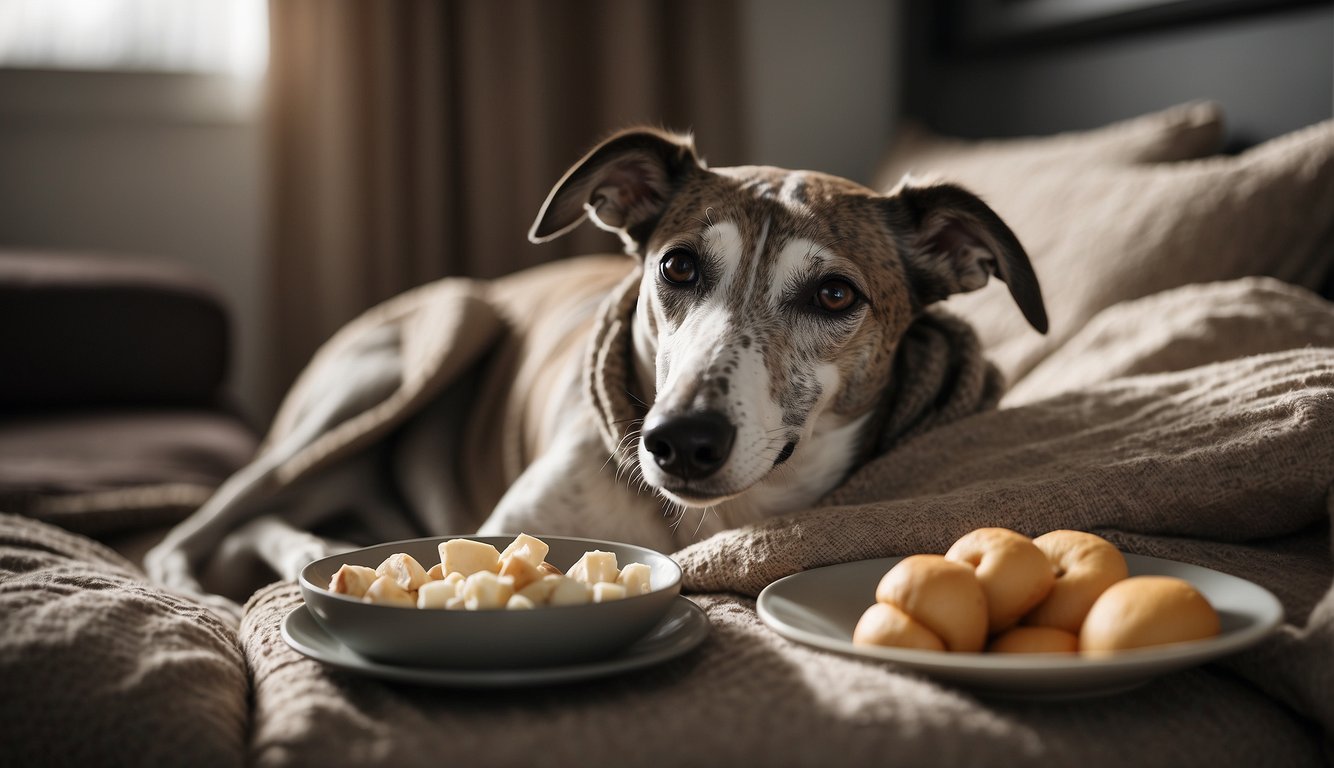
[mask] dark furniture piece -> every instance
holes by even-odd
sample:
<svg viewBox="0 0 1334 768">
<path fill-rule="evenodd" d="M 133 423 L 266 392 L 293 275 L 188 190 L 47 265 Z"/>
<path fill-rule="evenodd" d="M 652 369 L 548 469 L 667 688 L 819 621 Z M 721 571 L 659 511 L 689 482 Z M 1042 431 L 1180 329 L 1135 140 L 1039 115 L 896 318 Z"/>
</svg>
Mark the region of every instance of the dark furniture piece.
<svg viewBox="0 0 1334 768">
<path fill-rule="evenodd" d="M 56 252 L 0 252 L 0 510 L 37 517 L 96 537 L 105 530 L 161 527 L 192 511 L 219 483 L 249 459 L 257 444 L 255 432 L 227 405 L 223 391 L 229 348 L 228 319 L 222 302 L 212 287 L 179 266 L 133 258 Z"/>
</svg>

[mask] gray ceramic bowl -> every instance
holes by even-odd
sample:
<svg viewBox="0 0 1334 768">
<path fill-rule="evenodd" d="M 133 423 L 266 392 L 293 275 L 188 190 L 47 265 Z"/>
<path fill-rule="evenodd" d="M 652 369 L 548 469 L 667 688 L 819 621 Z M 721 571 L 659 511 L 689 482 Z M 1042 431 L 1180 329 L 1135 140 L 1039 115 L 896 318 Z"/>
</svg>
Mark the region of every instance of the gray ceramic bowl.
<svg viewBox="0 0 1334 768">
<path fill-rule="evenodd" d="M 429 568 L 439 561 L 438 544 L 451 538 L 467 538 L 491 544 L 502 550 L 513 540 L 512 536 L 435 537 L 392 542 L 331 556 L 309 563 L 301 572 L 300 583 L 305 602 L 321 625 L 348 648 L 372 660 L 393 664 L 466 669 L 498 669 L 545 667 L 586 662 L 606 657 L 630 645 L 658 624 L 680 591 L 681 569 L 671 558 L 650 549 L 615 542 L 539 535 L 551 548 L 546 560 L 565 571 L 587 551 L 596 549 L 615 553 L 619 565 L 639 562 L 651 567 L 650 593 L 604 603 L 513 611 L 501 610 L 479 611 L 435 610 L 374 605 L 326 590 L 333 575 L 343 563 L 376 568 L 387 556 L 404 551 Z"/>
</svg>

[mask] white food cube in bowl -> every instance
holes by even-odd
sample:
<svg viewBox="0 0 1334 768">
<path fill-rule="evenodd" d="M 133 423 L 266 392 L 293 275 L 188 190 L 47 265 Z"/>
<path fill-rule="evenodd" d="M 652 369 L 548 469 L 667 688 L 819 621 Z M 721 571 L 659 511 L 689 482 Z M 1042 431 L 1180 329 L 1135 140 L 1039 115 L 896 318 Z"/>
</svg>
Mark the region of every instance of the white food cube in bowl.
<svg viewBox="0 0 1334 768">
<path fill-rule="evenodd" d="M 645 594 L 651 590 L 651 570 L 647 565 L 640 563 L 632 563 L 625 566 L 621 571 L 616 583 L 624 587 L 628 596 L 633 596 Z"/>
<path fill-rule="evenodd" d="M 377 574 L 375 569 L 352 565 L 342 565 L 334 574 L 330 582 L 328 589 L 333 592 L 347 595 L 356 598 L 360 598 L 364 596 L 369 588 L 378 578 Z"/>
<path fill-rule="evenodd" d="M 507 610 L 530 610 L 536 608 L 536 605 L 528 598 L 520 594 L 516 594 L 511 596 L 506 605 Z"/>
<path fill-rule="evenodd" d="M 514 594 L 513 581 L 510 577 L 499 576 L 489 571 L 480 571 L 470 575 L 463 583 L 462 592 L 467 610 L 494 610 L 504 608 L 509 599 Z"/>
<path fill-rule="evenodd" d="M 459 537 L 436 537 L 387 543 L 324 558 L 308 564 L 301 573 L 300 585 L 309 610 L 330 635 L 358 654 L 379 662 L 404 665 L 464 669 L 518 669 L 587 662 L 613 655 L 649 632 L 663 618 L 680 591 L 681 568 L 666 555 L 645 548 L 612 542 L 540 535 L 535 537 L 550 546 L 543 561 L 567 572 L 590 551 L 606 552 L 621 564 L 639 563 L 645 565 L 650 591 L 636 596 L 625 584 L 603 584 L 604 602 L 594 602 L 597 587 L 565 576 L 547 575 L 516 590 L 511 576 L 500 577 L 499 553 L 514 541 L 514 536 L 464 537 L 485 547 L 440 546 Z M 393 553 L 406 553 L 424 566 L 434 565 L 444 554 L 447 577 L 422 584 L 409 608 L 367 603 L 327 590 L 334 573 L 344 564 L 375 568 Z M 442 610 L 416 609 L 417 603 L 435 605 L 451 586 L 456 593 L 445 599 Z M 610 600 L 618 585 L 626 589 L 624 597 Z M 476 599 L 476 609 L 468 610 L 468 594 Z M 563 603 L 551 605 L 559 588 Z M 469 576 L 477 575 L 469 592 Z M 457 568 L 474 569 L 464 575 Z"/>
<path fill-rule="evenodd" d="M 626 598 L 626 588 L 618 584 L 605 582 L 600 582 L 593 585 L 592 594 L 593 603 L 602 603 Z"/>
<path fill-rule="evenodd" d="M 493 544 L 464 538 L 453 538 L 442 542 L 437 546 L 438 556 L 445 574 L 457 572 L 466 577 L 481 571 L 498 572 L 500 567 L 499 559 L 500 553 Z"/>
<path fill-rule="evenodd" d="M 412 592 L 417 590 L 429 580 L 427 570 L 414 558 L 404 553 L 395 553 L 380 564 L 376 571 L 376 576 L 388 576 L 403 590 Z"/>
<path fill-rule="evenodd" d="M 417 608 L 422 609 L 446 609 L 449 601 L 457 596 L 457 584 L 441 580 L 427 582 L 418 591 Z"/>
<path fill-rule="evenodd" d="M 614 552 L 595 550 L 587 552 L 568 570 L 566 575 L 590 585 L 602 582 L 616 582 L 619 575 L 617 559 Z"/>
<path fill-rule="evenodd" d="M 517 590 L 516 594 L 522 596 L 531 601 L 536 605 L 549 605 L 551 596 L 560 580 L 547 577 L 535 581 Z"/>
<path fill-rule="evenodd" d="M 591 601 L 591 593 L 588 585 L 577 579 L 564 576 L 549 576 L 543 579 L 552 583 L 553 588 L 548 598 L 548 604 L 552 606 L 566 606 L 587 604 Z"/>
<path fill-rule="evenodd" d="M 505 549 L 501 554 L 501 558 L 516 558 L 536 568 L 544 562 L 549 551 L 549 546 L 545 541 L 521 532 Z"/>
<path fill-rule="evenodd" d="M 522 589 L 529 584 L 542 578 L 544 574 L 537 566 L 532 564 L 522 556 L 516 555 L 502 555 L 499 576 L 508 577 L 512 580 L 516 590 Z"/>
</svg>

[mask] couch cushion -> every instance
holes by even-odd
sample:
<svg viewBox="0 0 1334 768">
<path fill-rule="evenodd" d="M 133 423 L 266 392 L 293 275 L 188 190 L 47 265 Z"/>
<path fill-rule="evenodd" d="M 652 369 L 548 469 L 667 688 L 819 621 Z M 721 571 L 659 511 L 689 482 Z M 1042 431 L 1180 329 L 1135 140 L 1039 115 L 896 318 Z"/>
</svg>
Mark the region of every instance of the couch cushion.
<svg viewBox="0 0 1334 768">
<path fill-rule="evenodd" d="M 997 165 L 1002 173 L 1007 165 L 1020 161 L 1045 165 L 1055 170 L 1068 169 L 1067 163 L 1108 163 L 1125 164 L 1174 161 L 1197 158 L 1217 153 L 1223 146 L 1224 126 L 1221 107 L 1213 102 L 1191 102 L 1087 131 L 1074 131 L 1046 136 L 985 140 L 965 140 L 938 135 L 918 123 L 908 122 L 898 132 L 890 148 L 875 171 L 875 187 L 886 190 L 894 186 L 905 174 L 954 171 L 971 176 L 974 170 L 982 172 Z"/>
<path fill-rule="evenodd" d="M 226 311 L 216 292 L 197 276 L 178 265 L 125 257 L 39 252 L 0 252 L 0 370 L 0 411 L 35 406 L 126 404 L 212 404 L 217 398 L 227 367 L 228 331 Z"/>
<path fill-rule="evenodd" d="M 976 325 L 985 350 L 1011 382 L 1016 382 L 1108 306 L 1186 284 L 1266 275 L 1319 291 L 1334 268 L 1334 121 L 1326 121 L 1236 155 L 1166 163 L 1146 163 L 1146 149 L 1156 145 L 1139 132 L 1107 129 L 1079 136 L 1054 136 L 1048 152 L 1040 139 L 970 145 L 949 139 L 933 144 L 919 135 L 899 145 L 885 168 L 908 168 L 957 182 L 981 195 L 1014 230 L 1028 252 L 1041 284 L 1051 326 L 1045 338 L 1030 329 L 999 280 L 974 293 L 951 297 L 946 305 Z M 1112 152 L 1107 134 L 1119 131 L 1129 137 L 1129 146 Z M 1161 146 L 1148 155 L 1164 156 Z"/>
<path fill-rule="evenodd" d="M 201 504 L 223 480 L 249 460 L 258 442 L 253 432 L 235 418 L 219 412 L 167 409 L 108 409 L 19 416 L 0 419 L 0 512 L 18 512 L 88 534 L 95 534 L 174 521 Z"/>
</svg>

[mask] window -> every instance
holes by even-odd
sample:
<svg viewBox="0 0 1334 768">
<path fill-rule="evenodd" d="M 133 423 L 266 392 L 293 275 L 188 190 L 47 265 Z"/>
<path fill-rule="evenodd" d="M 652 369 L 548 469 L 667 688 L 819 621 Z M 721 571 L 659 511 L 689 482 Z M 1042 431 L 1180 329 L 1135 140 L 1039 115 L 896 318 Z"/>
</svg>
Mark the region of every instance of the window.
<svg viewBox="0 0 1334 768">
<path fill-rule="evenodd" d="M 214 73 L 251 79 L 261 77 L 267 64 L 268 45 L 267 0 L 0 0 L 0 67 L 47 69 L 121 70 Z"/>
</svg>

